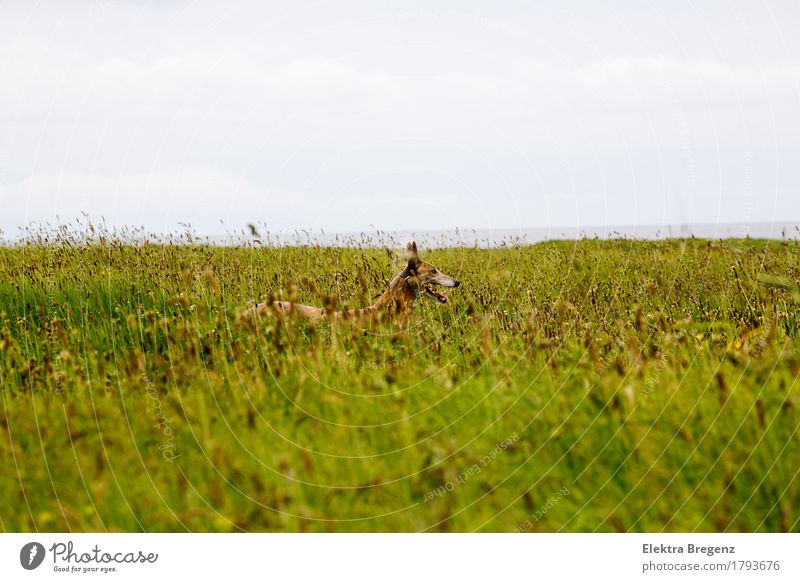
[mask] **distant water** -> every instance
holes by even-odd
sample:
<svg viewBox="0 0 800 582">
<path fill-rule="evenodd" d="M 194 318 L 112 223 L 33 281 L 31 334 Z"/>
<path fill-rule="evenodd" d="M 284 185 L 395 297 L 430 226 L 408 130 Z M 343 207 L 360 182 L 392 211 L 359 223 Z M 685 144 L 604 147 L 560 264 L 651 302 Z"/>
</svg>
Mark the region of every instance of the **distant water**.
<svg viewBox="0 0 800 582">
<path fill-rule="evenodd" d="M 569 227 L 514 229 L 482 229 L 373 231 L 360 233 L 332 233 L 321 231 L 263 232 L 251 233 L 248 228 L 231 234 L 211 236 L 198 235 L 190 230 L 165 234 L 146 233 L 142 228 L 105 229 L 102 233 L 43 227 L 29 229 L 26 236 L 6 240 L 0 234 L 0 246 L 11 246 L 26 242 L 49 244 L 63 242 L 79 244 L 87 240 L 116 240 L 133 244 L 148 242 L 159 244 L 208 244 L 220 246 L 242 246 L 253 247 L 276 246 L 314 246 L 398 248 L 413 240 L 424 248 L 471 247 L 489 248 L 528 245 L 551 240 L 609 239 L 660 240 L 675 238 L 731 239 L 754 238 L 780 240 L 800 240 L 800 222 L 783 222 L 779 223 L 702 224 L 686 225 Z"/>
<path fill-rule="evenodd" d="M 398 247 L 412 240 L 427 248 L 458 247 L 475 247 L 488 248 L 519 245 L 528 245 L 551 240 L 577 240 L 587 238 L 610 239 L 661 240 L 673 238 L 699 238 L 716 240 L 738 238 L 757 238 L 781 240 L 800 240 L 800 223 L 781 223 L 713 224 L 645 226 L 617 226 L 576 228 L 484 229 L 466 229 L 431 231 L 376 231 L 360 233 L 328 233 L 321 231 L 305 231 L 265 233 L 254 236 L 242 233 L 230 235 L 207 237 L 208 243 L 225 246 L 297 246 Z"/>
</svg>

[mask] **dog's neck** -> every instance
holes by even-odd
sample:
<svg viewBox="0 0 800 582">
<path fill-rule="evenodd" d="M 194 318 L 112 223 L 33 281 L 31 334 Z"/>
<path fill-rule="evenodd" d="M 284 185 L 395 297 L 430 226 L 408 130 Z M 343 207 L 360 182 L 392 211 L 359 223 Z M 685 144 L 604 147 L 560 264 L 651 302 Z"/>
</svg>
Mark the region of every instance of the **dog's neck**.
<svg viewBox="0 0 800 582">
<path fill-rule="evenodd" d="M 414 300 L 419 298 L 419 288 L 417 284 L 413 279 L 412 274 L 407 268 L 391 281 L 389 287 L 377 300 L 369 309 L 376 310 L 391 308 L 401 311 L 412 308 Z"/>
</svg>

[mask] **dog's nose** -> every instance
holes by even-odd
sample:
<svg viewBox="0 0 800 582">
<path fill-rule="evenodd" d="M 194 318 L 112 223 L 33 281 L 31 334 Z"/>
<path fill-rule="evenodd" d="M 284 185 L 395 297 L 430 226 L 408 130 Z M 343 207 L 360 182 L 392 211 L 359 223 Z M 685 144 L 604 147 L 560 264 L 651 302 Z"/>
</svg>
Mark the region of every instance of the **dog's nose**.
<svg viewBox="0 0 800 582">
<path fill-rule="evenodd" d="M 459 287 L 461 283 L 459 280 L 455 280 L 454 287 Z"/>
</svg>

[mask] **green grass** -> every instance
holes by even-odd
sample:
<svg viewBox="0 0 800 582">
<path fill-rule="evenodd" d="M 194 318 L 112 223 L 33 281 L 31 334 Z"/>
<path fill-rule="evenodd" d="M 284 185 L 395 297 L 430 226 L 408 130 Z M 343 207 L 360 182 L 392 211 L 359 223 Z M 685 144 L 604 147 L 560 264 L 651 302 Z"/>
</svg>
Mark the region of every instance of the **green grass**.
<svg viewBox="0 0 800 582">
<path fill-rule="evenodd" d="M 400 270 L 398 256 L 381 249 L 285 248 L 224 248 L 171 244 L 89 244 L 70 239 L 0 249 L 0 531 L 800 531 L 799 349 L 800 247 L 791 241 L 605 241 L 555 242 L 520 248 L 420 250 L 423 258 L 463 281 L 446 306 L 423 301 L 409 318 L 368 325 L 317 325 L 269 317 L 256 322 L 238 316 L 248 300 L 291 295 L 308 304 L 362 307 Z"/>
</svg>

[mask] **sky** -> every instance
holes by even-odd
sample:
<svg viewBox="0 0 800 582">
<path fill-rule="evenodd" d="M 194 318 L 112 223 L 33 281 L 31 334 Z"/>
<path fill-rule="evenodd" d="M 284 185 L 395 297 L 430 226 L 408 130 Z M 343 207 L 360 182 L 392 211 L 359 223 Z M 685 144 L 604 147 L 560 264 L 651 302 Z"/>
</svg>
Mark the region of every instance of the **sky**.
<svg viewBox="0 0 800 582">
<path fill-rule="evenodd" d="M 257 222 L 262 230 L 348 232 L 388 230 L 502 229 L 800 221 L 800 4 L 795 0 L 502 2 L 438 1 L 236 2 L 97 0 L 51 1 L 0 3 L 0 230 L 11 239 L 23 225 L 88 220 L 114 226 L 141 226 L 151 232 L 174 232 L 187 223 L 199 234 L 219 235 Z"/>
</svg>

